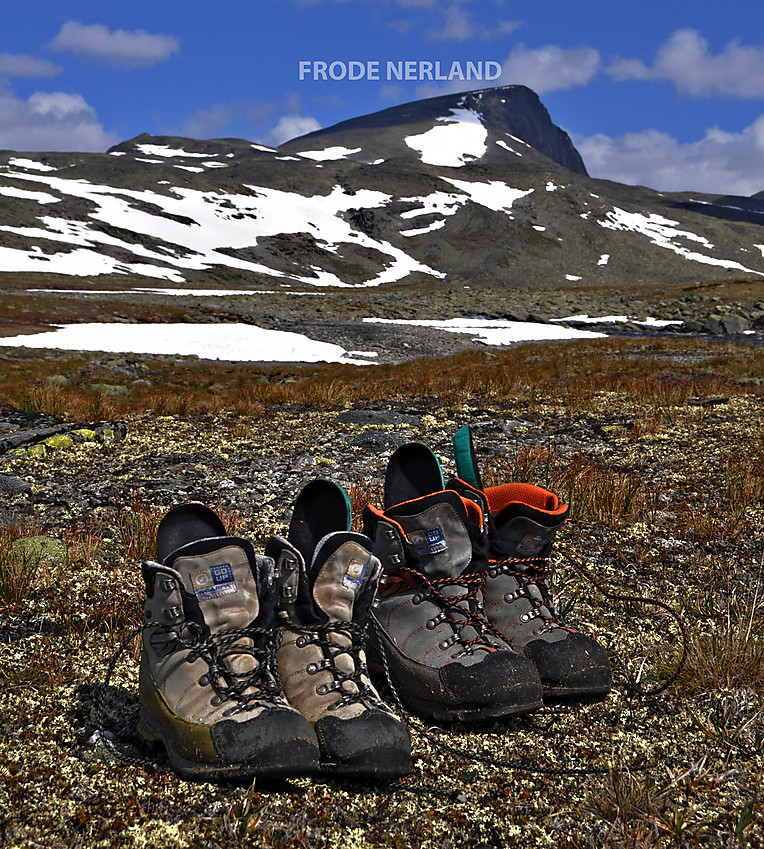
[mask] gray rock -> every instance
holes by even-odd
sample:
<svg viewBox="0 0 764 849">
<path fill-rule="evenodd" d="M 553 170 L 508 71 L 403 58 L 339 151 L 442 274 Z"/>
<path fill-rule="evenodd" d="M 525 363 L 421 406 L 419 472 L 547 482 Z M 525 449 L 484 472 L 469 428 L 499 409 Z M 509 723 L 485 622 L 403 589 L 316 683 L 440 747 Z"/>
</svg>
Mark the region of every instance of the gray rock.
<svg viewBox="0 0 764 849">
<path fill-rule="evenodd" d="M 360 447 L 371 452 L 378 453 L 392 451 L 404 443 L 411 440 L 413 436 L 412 431 L 388 431 L 368 430 L 356 435 L 349 441 L 352 445 Z"/>
<path fill-rule="evenodd" d="M 0 474 L 0 493 L 7 496 L 12 496 L 31 491 L 32 485 L 28 482 L 9 474 Z"/>
<path fill-rule="evenodd" d="M 339 423 L 344 423 L 364 425 L 408 425 L 418 427 L 422 418 L 418 415 L 409 414 L 388 410 L 360 409 L 346 410 L 339 414 L 338 419 Z"/>
<path fill-rule="evenodd" d="M 125 385 L 113 384 L 96 383 L 88 385 L 90 389 L 98 393 L 111 397 L 117 397 L 129 394 L 129 390 Z"/>
</svg>

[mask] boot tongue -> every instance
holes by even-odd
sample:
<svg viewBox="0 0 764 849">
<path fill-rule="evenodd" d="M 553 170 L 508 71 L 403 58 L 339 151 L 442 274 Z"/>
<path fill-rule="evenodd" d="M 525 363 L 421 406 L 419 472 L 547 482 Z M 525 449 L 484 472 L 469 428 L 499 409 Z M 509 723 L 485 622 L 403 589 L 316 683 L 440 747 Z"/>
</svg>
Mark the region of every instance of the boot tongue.
<svg viewBox="0 0 764 849">
<path fill-rule="evenodd" d="M 349 532 L 333 532 L 319 541 L 309 571 L 312 595 L 316 607 L 331 619 L 346 622 L 353 621 L 356 601 L 371 584 L 375 583 L 379 576 L 380 563 L 369 551 L 368 540 L 361 535 Z"/>
<path fill-rule="evenodd" d="M 244 628 L 251 624 L 257 617 L 260 611 L 257 583 L 255 577 L 255 554 L 249 541 L 234 537 L 201 540 L 182 547 L 172 554 L 165 562 L 179 572 L 183 580 L 185 589 L 196 601 L 204 621 L 212 634 L 222 630 Z"/>
<path fill-rule="evenodd" d="M 465 572 L 470 566 L 473 554 L 472 543 L 468 529 L 468 517 L 463 501 L 456 492 L 445 491 L 398 505 L 385 513 L 402 527 L 423 571 L 430 576 L 436 578 L 455 577 Z"/>
<path fill-rule="evenodd" d="M 547 551 L 558 530 L 564 522 L 564 517 L 560 520 L 552 520 L 548 517 L 523 505 L 507 505 L 496 518 L 491 533 L 491 552 L 495 559 L 518 558 L 528 558 L 541 555 Z"/>
</svg>

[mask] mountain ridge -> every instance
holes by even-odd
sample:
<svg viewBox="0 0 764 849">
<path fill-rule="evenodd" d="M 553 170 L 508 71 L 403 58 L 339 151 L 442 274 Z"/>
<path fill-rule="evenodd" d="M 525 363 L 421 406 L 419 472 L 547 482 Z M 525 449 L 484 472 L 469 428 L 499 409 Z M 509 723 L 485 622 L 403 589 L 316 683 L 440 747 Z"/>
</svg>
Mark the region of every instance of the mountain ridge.
<svg viewBox="0 0 764 849">
<path fill-rule="evenodd" d="M 348 120 L 273 148 L 240 139 L 201 140 L 143 135 L 116 145 L 105 154 L 0 152 L 0 273 L 96 279 L 161 280 L 170 285 L 193 284 L 300 288 L 406 286 L 434 286 L 548 290 L 657 285 L 689 285 L 701 281 L 764 277 L 764 197 L 741 198 L 695 193 L 665 193 L 591 178 L 567 134 L 554 124 L 536 93 L 517 85 L 426 99 Z"/>
</svg>

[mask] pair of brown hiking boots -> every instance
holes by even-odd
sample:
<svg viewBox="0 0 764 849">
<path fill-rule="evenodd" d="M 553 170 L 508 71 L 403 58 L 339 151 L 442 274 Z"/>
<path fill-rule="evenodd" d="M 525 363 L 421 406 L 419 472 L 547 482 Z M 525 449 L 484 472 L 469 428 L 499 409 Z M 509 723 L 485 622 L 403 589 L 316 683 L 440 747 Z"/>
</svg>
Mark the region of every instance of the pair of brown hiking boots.
<svg viewBox="0 0 764 849">
<path fill-rule="evenodd" d="M 531 712 L 545 704 L 595 701 L 604 698 L 611 688 L 611 670 L 607 654 L 594 639 L 566 625 L 557 610 L 547 580 L 548 560 L 556 533 L 565 521 L 569 510 L 554 494 L 534 485 L 513 483 L 483 488 L 469 426 L 456 433 L 454 445 L 458 477 L 445 483 L 438 459 L 426 445 L 414 442 L 401 446 L 390 458 L 385 479 L 384 510 L 369 506 L 364 513 L 364 531 L 373 541 L 373 551 L 381 560 L 384 569 L 373 611 L 368 654 L 372 671 L 385 675 L 407 710 L 438 721 L 474 721 Z"/>
<path fill-rule="evenodd" d="M 364 536 L 350 532 L 350 504 L 344 489 L 330 481 L 318 480 L 308 484 L 297 498 L 287 538 L 272 537 L 262 557 L 247 539 L 228 536 L 219 517 L 204 505 L 193 503 L 174 508 L 163 518 L 157 533 L 157 561 L 142 564 L 147 596 L 139 684 L 141 704 L 138 732 L 147 740 L 164 746 L 171 766 L 184 777 L 200 780 L 276 779 L 325 771 L 346 777 L 388 779 L 406 775 L 410 767 L 410 741 L 407 729 L 380 698 L 367 674 L 365 654 L 366 623 L 382 567 Z"/>
</svg>

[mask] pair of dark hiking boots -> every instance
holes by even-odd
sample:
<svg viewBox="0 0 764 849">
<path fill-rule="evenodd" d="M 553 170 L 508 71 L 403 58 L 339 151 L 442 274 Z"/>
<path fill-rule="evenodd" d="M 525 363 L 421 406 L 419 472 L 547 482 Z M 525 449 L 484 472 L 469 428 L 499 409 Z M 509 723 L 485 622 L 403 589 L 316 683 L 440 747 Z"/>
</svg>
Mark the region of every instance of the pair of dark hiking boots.
<svg viewBox="0 0 764 849">
<path fill-rule="evenodd" d="M 216 513 L 196 502 L 174 508 L 163 518 L 157 533 L 157 561 L 142 564 L 147 596 L 139 680 L 140 708 L 138 731 L 147 741 L 164 746 L 171 766 L 184 777 L 199 780 L 277 779 L 326 771 L 332 774 L 360 778 L 393 779 L 409 773 L 410 739 L 406 728 L 381 699 L 368 677 L 365 655 L 366 623 L 382 568 L 366 537 L 350 532 L 350 504 L 344 489 L 328 480 L 309 482 L 297 499 L 287 538 L 272 537 L 261 556 L 247 539 L 229 536 Z"/>
<path fill-rule="evenodd" d="M 594 639 L 571 628 L 560 617 L 547 581 L 548 560 L 556 533 L 565 521 L 569 510 L 554 494 L 534 485 L 513 483 L 483 488 L 469 426 L 457 432 L 454 443 L 458 477 L 445 483 L 439 461 L 427 446 L 414 442 L 401 446 L 390 458 L 385 479 L 384 510 L 369 505 L 364 512 L 364 533 L 370 537 L 384 570 L 373 611 L 368 650 L 371 669 L 387 677 L 405 707 L 418 715 L 440 721 L 472 721 L 528 713 L 546 704 L 596 701 L 605 697 L 611 688 L 611 670 L 607 654 Z"/>
</svg>

